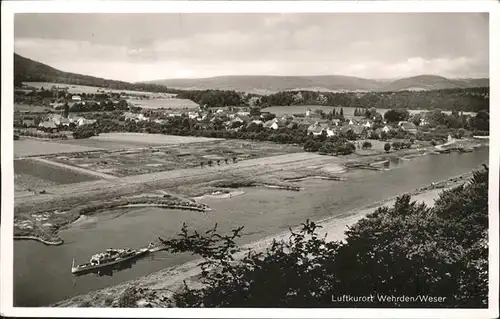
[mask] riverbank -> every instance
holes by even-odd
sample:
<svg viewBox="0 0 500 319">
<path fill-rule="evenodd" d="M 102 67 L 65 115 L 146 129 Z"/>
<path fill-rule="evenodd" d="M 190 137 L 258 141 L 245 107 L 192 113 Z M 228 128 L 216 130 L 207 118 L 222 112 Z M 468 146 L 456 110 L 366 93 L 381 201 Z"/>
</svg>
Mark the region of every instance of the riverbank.
<svg viewBox="0 0 500 319">
<path fill-rule="evenodd" d="M 96 307 L 116 306 L 119 298 L 127 288 L 134 287 L 142 289 L 142 296 L 151 296 L 152 293 L 156 293 L 156 297 L 152 299 L 144 297 L 140 304 L 144 306 L 151 305 L 161 307 L 169 306 L 162 301 L 174 291 L 182 287 L 185 282 L 192 287 L 198 284 L 197 276 L 201 273 L 198 264 L 200 259 L 177 266 L 167 268 L 143 277 L 111 287 L 95 291 L 53 304 L 57 307 L 76 307 L 84 305 Z M 319 223 L 323 228 L 319 231 L 323 234 L 328 234 L 327 240 L 342 240 L 347 226 L 353 224 L 379 207 L 393 204 L 395 196 L 366 206 L 344 212 L 337 216 L 320 220 Z M 417 189 L 410 193 L 415 201 L 423 201 L 431 205 L 442 190 L 462 184 L 470 177 L 470 173 L 468 173 Z M 275 239 L 279 240 L 288 238 L 290 232 L 286 231 L 242 246 L 243 253 L 239 253 L 237 257 L 242 257 L 245 250 L 262 251 Z"/>
<path fill-rule="evenodd" d="M 14 235 L 14 240 L 33 240 L 38 241 L 46 245 L 55 246 L 61 245 L 65 242 L 63 240 L 59 238 L 54 240 L 50 240 L 44 239 L 40 237 L 34 236 Z"/>
</svg>

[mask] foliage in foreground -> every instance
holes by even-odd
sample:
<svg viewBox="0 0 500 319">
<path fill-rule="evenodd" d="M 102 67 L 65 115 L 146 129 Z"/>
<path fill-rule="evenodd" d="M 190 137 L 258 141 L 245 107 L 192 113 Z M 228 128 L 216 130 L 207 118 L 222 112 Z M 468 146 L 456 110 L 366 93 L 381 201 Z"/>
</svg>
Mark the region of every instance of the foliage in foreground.
<svg viewBox="0 0 500 319">
<path fill-rule="evenodd" d="M 474 172 L 472 180 L 467 184 L 442 192 L 433 207 L 412 201 L 409 195 L 399 197 L 393 207 L 381 207 L 346 231 L 346 242 L 328 242 L 318 235 L 319 224 L 307 221 L 298 232 L 291 231 L 291 235 L 287 241 L 274 241 L 264 252 L 241 251 L 234 242 L 240 235 L 242 228 L 234 229 L 230 235 L 220 235 L 217 231 L 217 226 L 203 234 L 189 232 L 185 224 L 178 237 L 166 241 L 171 252 L 191 252 L 203 257 L 201 280 L 203 284 L 201 288 L 192 288 L 187 285 L 172 297 L 175 304 L 181 307 L 487 307 L 488 281 L 487 273 L 488 261 L 487 234 L 488 228 L 488 170 Z M 404 302 L 394 300 L 383 302 L 377 298 L 381 295 L 400 297 L 432 296 L 443 297 L 440 302 L 426 302 L 419 300 Z M 374 295 L 373 302 L 349 300 L 333 303 L 332 298 L 341 298 L 343 294 L 357 297 Z"/>
</svg>

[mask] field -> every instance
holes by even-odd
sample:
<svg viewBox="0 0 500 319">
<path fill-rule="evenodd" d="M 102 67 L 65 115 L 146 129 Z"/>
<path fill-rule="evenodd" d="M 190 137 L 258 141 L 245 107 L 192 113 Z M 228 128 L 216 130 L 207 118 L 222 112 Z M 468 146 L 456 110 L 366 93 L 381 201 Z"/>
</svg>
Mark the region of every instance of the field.
<svg viewBox="0 0 500 319">
<path fill-rule="evenodd" d="M 23 82 L 25 85 L 39 89 L 43 87 L 45 89 L 49 89 L 53 86 L 60 88 L 68 88 L 68 92 L 77 94 L 80 93 L 98 93 L 97 90 L 115 93 L 119 93 L 123 92 L 129 94 L 136 94 L 156 96 L 173 96 L 172 94 L 151 92 L 136 91 L 124 90 L 120 90 L 98 87 L 87 86 L 81 85 L 75 85 L 58 83 L 40 82 Z"/>
<path fill-rule="evenodd" d="M 72 145 L 64 144 L 50 141 L 43 141 L 34 139 L 26 138 L 22 138 L 19 140 L 14 141 L 14 157 L 36 156 L 41 155 L 56 154 L 61 153 L 82 152 L 98 150 L 100 148 L 82 146 L 78 145 Z"/>
<path fill-rule="evenodd" d="M 146 109 L 157 109 L 162 108 L 179 109 L 183 108 L 194 109 L 198 109 L 198 104 L 190 100 L 186 99 L 170 98 L 160 99 L 138 100 L 131 99 L 127 100 L 134 105 Z"/>
<path fill-rule="evenodd" d="M 225 140 L 209 139 L 205 142 L 200 142 L 198 137 L 195 143 L 191 138 L 184 139 L 179 136 L 159 136 L 161 137 L 170 138 L 170 145 L 165 146 L 165 140 L 160 143 L 164 146 L 159 146 L 139 149 L 119 150 L 87 153 L 83 152 L 64 156 L 53 156 L 48 159 L 53 161 L 119 177 L 129 176 L 197 167 L 203 162 L 207 165 L 208 160 L 214 161 L 214 166 L 219 159 L 221 165 L 227 165 L 233 162 L 233 157 L 237 157 L 237 161 L 292 153 L 302 151 L 299 147 L 266 143 L 259 143 L 234 140 Z"/>
<path fill-rule="evenodd" d="M 188 136 L 181 136 L 158 134 L 136 133 L 131 133 L 126 132 L 122 133 L 104 133 L 97 136 L 91 137 L 91 140 L 101 141 L 122 142 L 142 144 L 143 146 L 154 145 L 182 144 L 187 143 L 206 142 L 215 141 L 221 139 L 213 138 L 198 137 Z"/>
<path fill-rule="evenodd" d="M 30 189 L 37 189 L 39 190 L 48 187 L 63 184 L 69 184 L 87 181 L 97 180 L 96 177 L 85 174 L 79 173 L 66 169 L 33 160 L 24 159 L 26 160 L 14 160 L 15 184 L 15 191 L 22 191 Z"/>
<path fill-rule="evenodd" d="M 45 112 L 50 111 L 54 110 L 52 108 L 43 106 L 35 105 L 21 104 L 15 103 L 14 106 L 14 112 L 24 112 L 43 113 L 47 113 Z"/>
</svg>

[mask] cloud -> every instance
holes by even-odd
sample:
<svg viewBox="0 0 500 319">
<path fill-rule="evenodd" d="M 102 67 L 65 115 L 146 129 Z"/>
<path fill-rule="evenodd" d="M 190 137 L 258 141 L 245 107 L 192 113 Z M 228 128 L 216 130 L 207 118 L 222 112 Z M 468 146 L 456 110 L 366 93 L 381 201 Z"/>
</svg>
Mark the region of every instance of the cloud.
<svg viewBox="0 0 500 319">
<path fill-rule="evenodd" d="M 376 78 L 399 77 L 429 73 L 455 77 L 484 76 L 488 75 L 488 25 L 484 15 L 466 14 L 324 14 L 159 14 L 41 15 L 16 17 L 15 51 L 24 56 L 69 71 L 132 81 L 156 79 L 168 77 L 199 77 L 234 74 L 270 74 L 291 75 L 338 74 Z"/>
</svg>

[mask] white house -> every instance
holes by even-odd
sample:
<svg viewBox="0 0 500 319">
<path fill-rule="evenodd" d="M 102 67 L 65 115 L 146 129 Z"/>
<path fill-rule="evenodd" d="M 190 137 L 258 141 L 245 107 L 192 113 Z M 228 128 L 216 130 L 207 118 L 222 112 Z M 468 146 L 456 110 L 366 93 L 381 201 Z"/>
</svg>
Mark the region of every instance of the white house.
<svg viewBox="0 0 500 319">
<path fill-rule="evenodd" d="M 373 124 L 371 121 L 368 120 L 366 121 L 361 125 L 364 126 L 366 128 L 371 128 Z"/>
<path fill-rule="evenodd" d="M 82 100 L 80 96 L 78 95 L 73 95 L 72 97 L 72 101 L 81 101 Z"/>
<path fill-rule="evenodd" d="M 198 112 L 188 112 L 188 117 L 191 119 L 196 119 L 200 117 L 198 116 L 200 116 Z"/>
<path fill-rule="evenodd" d="M 79 126 L 89 124 L 93 124 L 97 121 L 95 119 L 91 119 L 79 118 L 77 123 L 78 125 Z"/>
<path fill-rule="evenodd" d="M 385 125 L 382 129 L 383 132 L 387 133 L 392 130 L 392 127 L 391 127 L 387 125 Z"/>
</svg>

